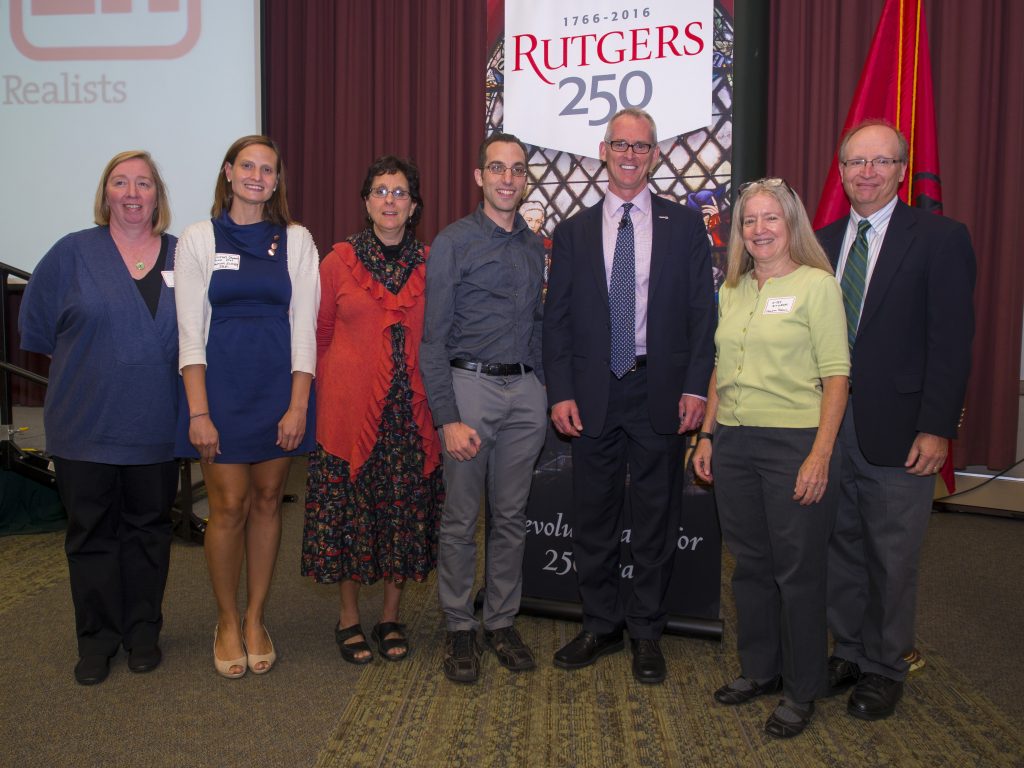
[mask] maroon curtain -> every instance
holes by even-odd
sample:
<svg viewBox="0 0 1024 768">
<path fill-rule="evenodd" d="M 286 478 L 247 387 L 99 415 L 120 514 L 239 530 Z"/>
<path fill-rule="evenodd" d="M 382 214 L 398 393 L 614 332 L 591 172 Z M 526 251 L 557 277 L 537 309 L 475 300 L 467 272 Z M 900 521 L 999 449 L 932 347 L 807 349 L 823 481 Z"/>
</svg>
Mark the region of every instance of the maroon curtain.
<svg viewBox="0 0 1024 768">
<path fill-rule="evenodd" d="M 342 238 L 365 227 L 365 208 L 358 194 L 367 168 L 374 158 L 389 153 L 414 159 L 420 168 L 424 207 L 417 235 L 428 243 L 442 227 L 470 212 L 481 197 L 473 179 L 477 148 L 484 135 L 484 80 L 486 60 L 486 3 L 478 1 L 454 0 L 265 0 L 265 66 L 268 133 L 280 143 L 288 174 L 289 202 L 295 216 L 309 228 L 322 254 Z"/>
<path fill-rule="evenodd" d="M 445 225 L 472 210 L 480 197 L 472 178 L 476 146 L 483 136 L 486 3 L 481 0 L 303 0 L 265 0 L 268 132 L 280 142 L 289 171 L 290 202 L 299 219 L 310 228 L 321 250 L 362 227 L 364 211 L 358 192 L 367 164 L 386 151 L 415 158 L 421 167 L 425 205 L 418 235 L 428 241 Z M 1024 68 L 1024 4 L 1016 0 L 991 0 L 976 4 L 953 0 L 925 0 L 932 57 L 945 213 L 970 227 L 979 261 L 976 340 L 965 422 L 956 449 L 956 463 L 1005 467 L 1015 460 L 1024 279 L 1024 260 L 1015 255 L 1022 238 L 1024 92 L 1014 80 Z M 785 176 L 811 205 L 818 199 L 884 0 L 785 0 L 772 4 L 768 141 L 768 167 L 773 174 Z"/>
<path fill-rule="evenodd" d="M 5 351 L 4 360 L 31 372 L 44 376 L 48 376 L 50 359 L 45 355 L 22 351 L 20 347 L 20 335 L 18 329 L 18 319 L 23 293 L 22 286 L 0 285 L 0 289 L 8 291 L 6 325 L 8 336 L 8 347 Z M 38 407 L 43 405 L 45 396 L 45 387 L 11 373 L 10 378 L 10 396 L 12 405 Z"/>
<path fill-rule="evenodd" d="M 1022 311 L 1024 307 L 1024 261 L 1018 253 L 1024 230 L 1022 214 L 1024 157 L 1020 136 L 1024 135 L 1024 92 L 1018 81 L 1024 66 L 1024 4 L 1016 0 L 988 0 L 983 3 L 965 3 L 960 0 L 928 0 L 924 3 L 933 67 L 944 213 L 968 225 L 978 259 L 978 281 L 975 297 L 977 327 L 965 419 L 955 449 L 956 465 L 982 464 L 1001 469 L 1016 461 Z M 885 0 L 786 0 L 772 4 L 768 141 L 769 173 L 786 177 L 811 207 L 819 199 L 838 138 Z"/>
</svg>

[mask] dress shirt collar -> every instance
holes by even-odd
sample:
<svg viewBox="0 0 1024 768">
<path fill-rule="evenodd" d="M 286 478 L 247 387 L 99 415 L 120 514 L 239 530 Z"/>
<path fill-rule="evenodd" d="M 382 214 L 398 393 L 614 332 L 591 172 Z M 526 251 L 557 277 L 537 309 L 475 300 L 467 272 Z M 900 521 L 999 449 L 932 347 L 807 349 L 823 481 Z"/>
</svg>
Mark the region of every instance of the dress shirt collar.
<svg viewBox="0 0 1024 768">
<path fill-rule="evenodd" d="M 898 201 L 898 196 L 894 196 L 887 204 L 877 211 L 867 217 L 860 216 L 851 206 L 850 215 L 850 225 L 854 232 L 858 229 L 859 223 L 863 218 L 867 218 L 870 223 L 872 229 L 877 233 L 884 232 Z"/>
<path fill-rule="evenodd" d="M 604 214 L 606 218 L 617 218 L 620 214 L 622 206 L 625 202 L 629 202 L 633 203 L 634 207 L 645 215 L 649 217 L 652 203 L 652 196 L 649 187 L 645 187 L 631 200 L 625 201 L 609 190 L 606 191 L 603 204 Z"/>
<path fill-rule="evenodd" d="M 510 237 L 515 236 L 520 233 L 523 229 L 528 228 L 524 218 L 517 211 L 515 214 L 511 231 L 506 230 L 491 219 L 484 211 L 483 203 L 480 203 L 474 212 L 473 217 L 480 229 L 488 235 L 492 237 Z"/>
</svg>

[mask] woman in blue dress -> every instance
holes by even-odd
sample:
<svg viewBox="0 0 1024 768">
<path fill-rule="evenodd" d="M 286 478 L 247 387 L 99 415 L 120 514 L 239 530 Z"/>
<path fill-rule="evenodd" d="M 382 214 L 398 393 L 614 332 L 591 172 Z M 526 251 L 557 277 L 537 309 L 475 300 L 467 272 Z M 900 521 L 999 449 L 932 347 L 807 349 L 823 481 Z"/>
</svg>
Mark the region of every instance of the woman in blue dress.
<svg viewBox="0 0 1024 768">
<path fill-rule="evenodd" d="M 199 459 L 208 492 L 210 515 L 205 537 L 205 552 L 219 615 L 214 637 L 214 665 L 220 675 L 238 679 L 248 669 L 259 675 L 271 670 L 277 656 L 264 623 L 264 611 L 280 541 L 282 494 L 292 456 L 308 453 L 314 446 L 314 400 L 310 393 L 316 358 L 315 329 L 319 298 L 318 254 L 308 230 L 291 221 L 286 198 L 285 175 L 277 145 L 265 136 L 247 136 L 236 141 L 228 150 L 218 176 L 211 220 L 189 226 L 180 237 L 175 263 L 181 373 L 185 400 L 178 409 L 177 454 Z M 246 562 L 248 603 L 243 613 L 238 610 L 237 595 L 243 558 Z"/>
</svg>

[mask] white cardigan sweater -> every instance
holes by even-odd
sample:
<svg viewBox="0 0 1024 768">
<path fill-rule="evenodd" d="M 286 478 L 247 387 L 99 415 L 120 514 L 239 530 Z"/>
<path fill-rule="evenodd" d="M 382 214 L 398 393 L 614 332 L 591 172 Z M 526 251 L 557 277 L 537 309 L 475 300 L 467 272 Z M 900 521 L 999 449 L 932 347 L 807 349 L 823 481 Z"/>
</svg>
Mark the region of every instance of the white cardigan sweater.
<svg viewBox="0 0 1024 768">
<path fill-rule="evenodd" d="M 215 242 L 212 222 L 208 220 L 189 225 L 179 237 L 174 262 L 174 288 L 179 334 L 179 370 L 189 365 L 206 363 L 206 348 L 212 311 L 208 296 L 215 253 Z M 300 225 L 294 224 L 287 227 L 287 267 L 292 287 L 289 315 L 291 334 L 291 370 L 314 374 L 316 361 L 316 324 L 320 298 L 319 257 L 310 232 Z"/>
</svg>

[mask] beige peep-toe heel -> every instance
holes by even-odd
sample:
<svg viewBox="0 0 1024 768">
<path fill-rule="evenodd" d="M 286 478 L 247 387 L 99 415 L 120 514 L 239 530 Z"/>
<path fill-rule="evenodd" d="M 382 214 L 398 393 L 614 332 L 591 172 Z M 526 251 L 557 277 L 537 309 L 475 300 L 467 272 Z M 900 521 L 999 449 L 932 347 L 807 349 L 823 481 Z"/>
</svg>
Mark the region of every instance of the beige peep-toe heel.
<svg viewBox="0 0 1024 768">
<path fill-rule="evenodd" d="M 258 675 L 264 674 L 270 671 L 274 665 L 277 657 L 273 642 L 264 624 L 263 630 L 271 646 L 270 652 L 265 654 L 258 654 L 247 652 L 247 661 L 249 670 Z M 257 668 L 257 665 L 265 662 L 266 666 L 262 668 Z"/>
<path fill-rule="evenodd" d="M 214 664 L 217 673 L 226 678 L 231 679 L 237 679 L 243 677 L 246 671 L 247 657 L 244 655 L 238 659 L 228 660 L 222 660 L 217 657 L 216 651 L 216 647 L 219 630 L 219 624 L 215 626 L 213 653 Z M 231 671 L 232 667 L 240 667 L 240 670 L 236 672 Z"/>
</svg>

